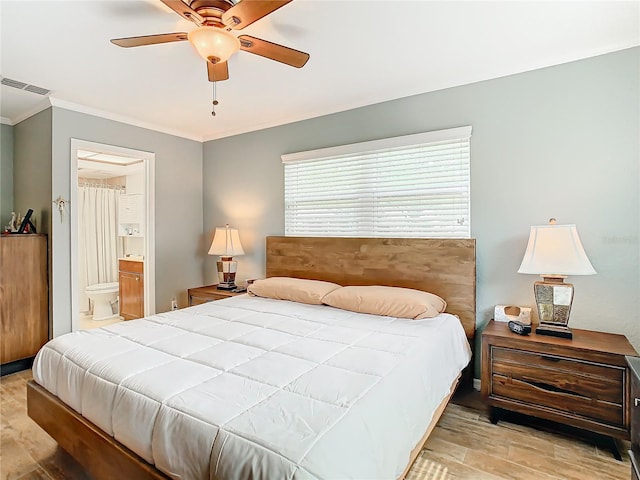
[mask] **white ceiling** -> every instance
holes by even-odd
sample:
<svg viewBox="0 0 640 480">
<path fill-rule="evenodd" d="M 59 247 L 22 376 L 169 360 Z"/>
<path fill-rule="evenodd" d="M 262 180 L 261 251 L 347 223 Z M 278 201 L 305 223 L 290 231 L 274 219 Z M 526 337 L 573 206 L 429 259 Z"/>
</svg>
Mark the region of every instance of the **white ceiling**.
<svg viewBox="0 0 640 480">
<path fill-rule="evenodd" d="M 111 38 L 185 31 L 196 28 L 157 0 L 67 1 L 0 0 L 0 75 L 52 90 L 50 103 L 199 140 L 213 139 L 398 98 L 544 67 L 640 45 L 640 1 L 444 1 L 296 0 L 239 32 L 308 52 L 312 56 L 304 68 L 297 69 L 241 51 L 229 60 L 230 80 L 218 83 L 217 117 L 211 117 L 212 89 L 206 74 L 206 65 L 187 42 L 123 49 L 109 43 Z M 45 97 L 1 86 L 0 115 L 5 123 L 16 123 L 49 105 Z"/>
<path fill-rule="evenodd" d="M 77 151 L 78 156 L 77 160 L 78 176 L 86 178 L 103 179 L 140 174 L 144 172 L 144 166 L 143 159 L 129 156 L 116 155 L 102 152 L 82 150 Z"/>
</svg>

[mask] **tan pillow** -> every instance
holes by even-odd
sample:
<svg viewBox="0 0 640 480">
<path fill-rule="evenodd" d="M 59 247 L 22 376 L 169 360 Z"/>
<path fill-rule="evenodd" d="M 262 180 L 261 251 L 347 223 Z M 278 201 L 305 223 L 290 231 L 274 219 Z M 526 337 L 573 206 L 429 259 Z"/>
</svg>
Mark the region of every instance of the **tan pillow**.
<svg viewBox="0 0 640 480">
<path fill-rule="evenodd" d="M 426 292 L 407 288 L 380 286 L 347 286 L 333 291 L 324 298 L 323 303 L 335 307 L 356 312 L 403 318 L 415 319 L 430 318 L 436 316 L 444 311 L 446 307 L 446 302 L 436 295 Z"/>
<path fill-rule="evenodd" d="M 340 285 L 328 282 L 287 277 L 272 277 L 267 279 L 257 280 L 248 287 L 247 291 L 251 294 L 255 296 L 294 301 L 302 303 L 321 305 L 323 299 L 327 294 L 336 289 L 340 288 Z"/>
</svg>

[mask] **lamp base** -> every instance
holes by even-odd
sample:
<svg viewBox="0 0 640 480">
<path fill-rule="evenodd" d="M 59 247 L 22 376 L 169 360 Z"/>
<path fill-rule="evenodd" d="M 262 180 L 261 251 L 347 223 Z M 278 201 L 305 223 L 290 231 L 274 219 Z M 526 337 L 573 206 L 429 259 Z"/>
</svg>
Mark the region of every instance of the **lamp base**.
<svg viewBox="0 0 640 480">
<path fill-rule="evenodd" d="M 222 256 L 220 261 L 217 262 L 217 265 L 219 281 L 217 289 L 222 290 L 231 290 L 236 288 L 235 280 L 237 268 L 237 262 L 233 261 L 232 257 Z"/>
<path fill-rule="evenodd" d="M 539 335 L 543 335 L 552 336 L 563 338 L 572 339 L 572 333 L 570 329 L 565 326 L 561 326 L 545 324 L 541 324 L 536 328 L 535 333 Z"/>
<path fill-rule="evenodd" d="M 535 282 L 534 286 L 534 290 L 539 320 L 540 324 L 536 330 L 536 334 L 553 336 L 564 338 L 572 338 L 571 330 L 568 328 L 569 316 L 573 300 L 574 288 L 572 284 L 564 283 L 564 276 L 554 276 L 544 275 L 542 281 Z"/>
</svg>

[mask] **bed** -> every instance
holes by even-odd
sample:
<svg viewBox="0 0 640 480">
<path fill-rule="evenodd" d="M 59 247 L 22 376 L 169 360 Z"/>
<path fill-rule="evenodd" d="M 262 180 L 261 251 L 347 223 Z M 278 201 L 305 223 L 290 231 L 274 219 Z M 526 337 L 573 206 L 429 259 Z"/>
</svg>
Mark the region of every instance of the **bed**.
<svg viewBox="0 0 640 480">
<path fill-rule="evenodd" d="M 78 332 L 56 338 L 39 353 L 34 368 L 34 381 L 28 385 L 28 414 L 96 478 L 216 478 L 220 480 L 250 478 L 326 479 L 331 478 L 404 478 L 456 387 L 460 373 L 469 360 L 468 349 L 475 331 L 475 244 L 473 240 L 315 238 L 271 237 L 267 239 L 267 277 L 293 277 L 330 281 L 344 285 L 389 285 L 429 291 L 448 300 L 447 313 L 430 320 L 410 321 L 355 313 L 323 306 L 241 296 L 89 332 Z M 426 376 L 427 363 L 439 365 Z"/>
</svg>

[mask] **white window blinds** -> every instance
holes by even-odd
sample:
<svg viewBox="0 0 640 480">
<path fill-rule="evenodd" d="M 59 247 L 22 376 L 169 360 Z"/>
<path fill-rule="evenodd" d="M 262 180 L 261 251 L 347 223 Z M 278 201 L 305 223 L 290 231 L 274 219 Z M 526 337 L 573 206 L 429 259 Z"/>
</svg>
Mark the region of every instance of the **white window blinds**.
<svg viewBox="0 0 640 480">
<path fill-rule="evenodd" d="M 471 126 L 298 153 L 283 155 L 285 182 L 285 234 L 291 236 L 396 237 L 425 237 L 470 238 L 470 146 Z"/>
</svg>

